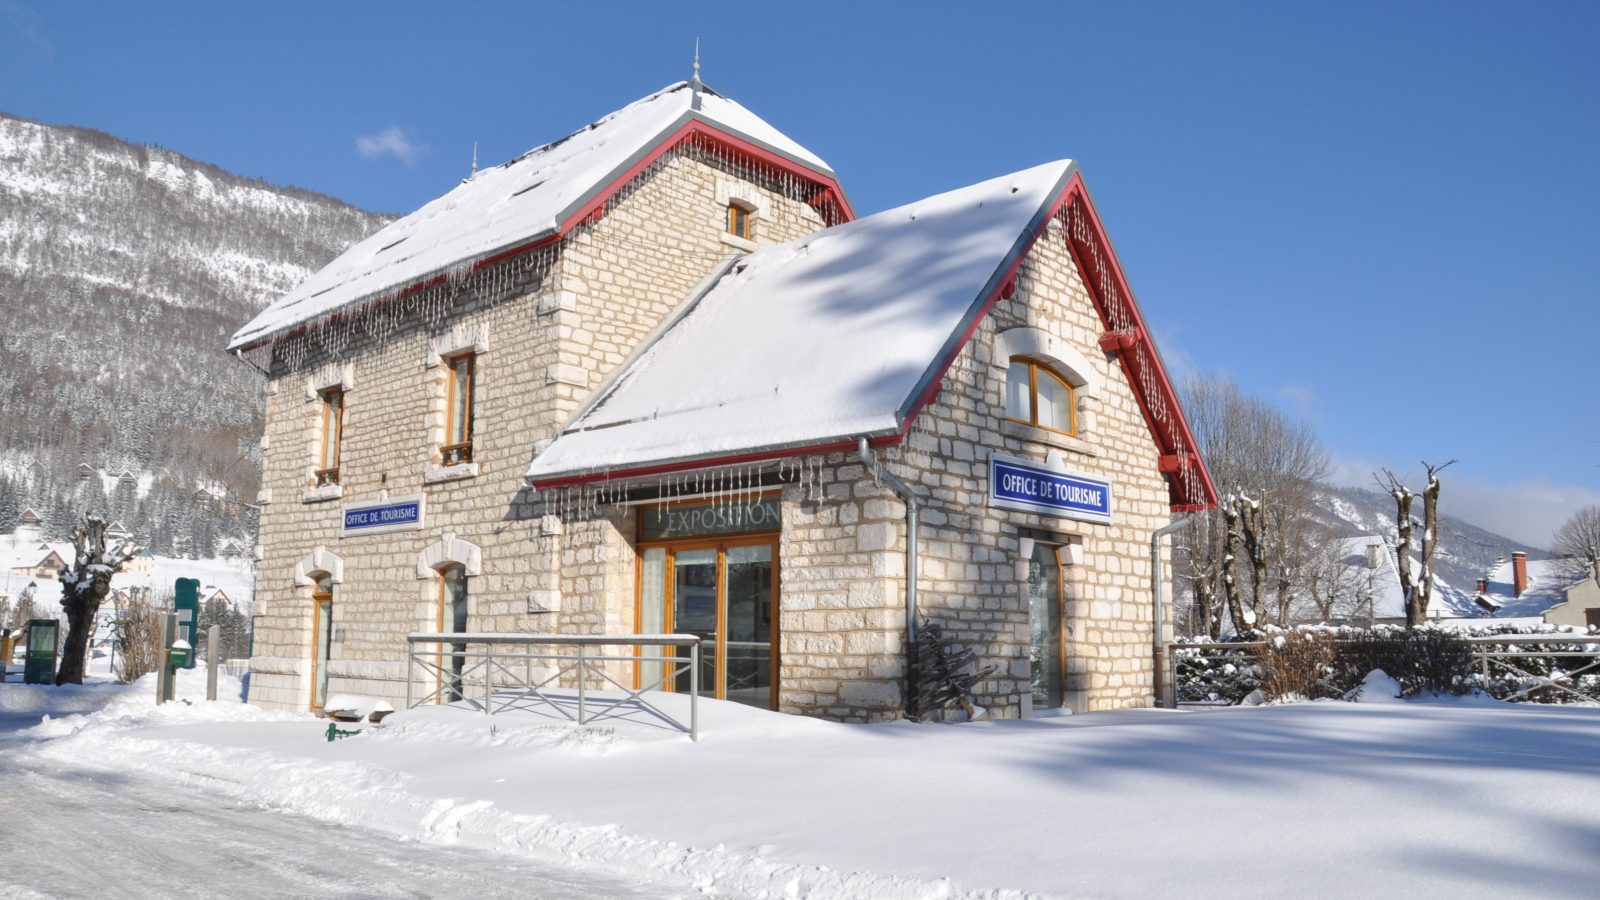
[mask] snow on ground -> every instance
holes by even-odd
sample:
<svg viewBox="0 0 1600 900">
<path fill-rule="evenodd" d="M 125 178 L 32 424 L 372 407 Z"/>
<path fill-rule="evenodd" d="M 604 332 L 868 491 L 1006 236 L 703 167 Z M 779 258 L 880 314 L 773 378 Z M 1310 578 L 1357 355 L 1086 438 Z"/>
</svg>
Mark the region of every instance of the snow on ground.
<svg viewBox="0 0 1600 900">
<path fill-rule="evenodd" d="M 1591 897 L 1600 871 L 1600 709 L 1501 704 L 1486 700 L 1354 704 L 1334 701 L 1211 711 L 1132 710 L 1046 719 L 953 725 L 841 725 L 704 700 L 699 743 L 641 719 L 580 727 L 526 711 L 494 716 L 443 706 L 395 713 L 383 728 L 329 743 L 324 720 L 226 703 L 151 705 L 147 692 L 126 692 L 98 713 L 52 718 L 25 733 L 31 759 L 134 777 L 170 778 L 244 802 L 433 843 L 463 845 L 650 876 L 664 886 L 726 896 L 831 898 L 1164 897 Z"/>
</svg>

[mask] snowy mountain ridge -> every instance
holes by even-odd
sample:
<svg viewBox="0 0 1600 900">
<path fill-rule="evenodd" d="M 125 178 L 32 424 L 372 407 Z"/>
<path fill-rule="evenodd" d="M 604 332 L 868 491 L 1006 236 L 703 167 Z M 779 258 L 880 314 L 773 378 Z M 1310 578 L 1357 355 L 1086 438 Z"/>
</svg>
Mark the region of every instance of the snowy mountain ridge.
<svg viewBox="0 0 1600 900">
<path fill-rule="evenodd" d="M 1520 543 L 1454 517 L 1440 515 L 1440 542 L 1435 561 L 1435 569 L 1440 578 L 1454 587 L 1471 593 L 1477 579 L 1485 576 L 1501 556 L 1509 557 L 1513 551 L 1526 552 L 1530 560 L 1549 557 L 1547 551 Z M 1319 504 L 1328 517 L 1327 524 L 1350 535 L 1375 534 L 1382 536 L 1392 546 L 1397 537 L 1395 501 L 1386 494 L 1371 489 L 1325 486 L 1318 496 Z M 1414 502 L 1412 514 L 1419 522 L 1423 514 L 1421 497 Z M 1420 552 L 1421 530 L 1419 526 L 1412 534 Z"/>
<path fill-rule="evenodd" d="M 165 494 L 166 513 L 146 515 L 174 519 L 180 499 L 202 486 L 225 484 L 238 494 L 253 492 L 261 415 L 260 374 L 223 352 L 231 332 L 355 243 L 393 220 L 309 191 L 245 178 L 159 147 L 133 144 L 92 129 L 48 125 L 0 113 L 0 341 L 0 479 L 0 531 L 9 528 L 20 504 L 56 520 L 106 506 L 146 541 L 128 504 Z M 139 498 L 109 499 L 99 479 L 78 479 L 80 463 L 107 475 L 134 472 L 142 483 Z"/>
</svg>

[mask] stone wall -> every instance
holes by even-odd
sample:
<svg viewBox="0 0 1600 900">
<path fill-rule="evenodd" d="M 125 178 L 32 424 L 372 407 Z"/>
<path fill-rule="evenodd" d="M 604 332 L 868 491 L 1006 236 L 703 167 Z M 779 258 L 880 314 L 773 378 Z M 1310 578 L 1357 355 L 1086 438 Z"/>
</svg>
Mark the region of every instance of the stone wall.
<svg viewBox="0 0 1600 900">
<path fill-rule="evenodd" d="M 820 229 L 824 223 L 805 204 L 734 177 L 708 162 L 680 153 L 669 158 L 596 221 L 573 230 L 558 248 L 502 263 L 500 269 L 464 281 L 461 294 L 378 329 L 365 320 L 279 343 L 269 384 L 265 438 L 252 703 L 303 710 L 311 699 L 312 575 L 336 567 L 332 626 L 345 637 L 333 645 L 329 689 L 403 698 L 404 635 L 439 628 L 440 580 L 429 563 L 459 562 L 448 552 L 428 552 L 445 538 L 476 555 L 469 571 L 469 631 L 623 632 L 632 628 L 632 559 L 620 551 L 627 522 L 603 519 L 577 530 L 542 515 L 521 479 L 532 455 L 638 343 L 727 253 L 750 245 L 723 236 L 729 198 L 757 207 L 752 237 L 756 245 L 780 242 Z M 477 349 L 473 464 L 441 469 L 448 370 L 440 362 L 440 350 Z M 424 530 L 340 538 L 341 503 L 377 500 L 381 496 L 425 495 Z M 346 386 L 345 430 L 338 489 L 310 490 L 321 436 L 319 387 Z"/>
<path fill-rule="evenodd" d="M 938 397 L 921 415 L 906 446 L 876 451 L 889 467 L 917 490 L 921 504 L 919 605 L 924 616 L 937 619 L 999 672 L 980 686 L 980 700 L 995 716 L 1016 717 L 1029 687 L 1029 615 L 1017 564 L 1024 528 L 1082 546 L 1082 564 L 1065 568 L 1068 705 L 1083 711 L 1153 704 L 1149 537 L 1170 519 L 1167 484 L 1156 468 L 1159 452 L 1119 363 L 1097 348 L 1102 325 L 1054 222 L 1021 267 L 1015 296 L 998 302 L 948 372 Z M 816 486 L 786 488 L 782 572 L 782 709 L 851 722 L 895 717 L 903 707 L 905 506 L 886 486 L 878 486 L 853 454 L 834 454 L 821 461 Z M 1112 478 L 1115 492 L 1115 525 L 1091 524 L 988 508 L 988 456 L 996 451 L 1043 462 L 1048 452 L 1060 451 L 1068 468 Z M 1093 369 L 1077 392 L 1080 433 L 1076 439 L 1004 421 L 1003 394 L 1007 356 L 996 352 L 1018 328 L 1033 328 L 1068 345 L 1053 352 Z"/>
<path fill-rule="evenodd" d="M 1167 480 L 1156 470 L 1159 451 L 1119 362 L 1097 348 L 1104 329 L 1054 222 L 1018 271 L 1018 291 L 991 311 L 944 378 L 939 396 L 920 416 L 906 445 L 876 451 L 894 472 L 916 488 L 922 505 L 920 603 L 922 615 L 938 620 L 1000 672 L 979 686 L 979 701 L 998 717 L 1017 717 L 1029 688 L 1030 631 L 1025 577 L 1017 567 L 1021 537 L 1077 546 L 1077 564 L 1064 567 L 1067 705 L 1078 712 L 1153 704 L 1149 537 L 1170 519 Z M 853 452 L 806 458 L 804 483 L 784 486 L 780 573 L 780 710 L 844 721 L 877 721 L 902 716 L 904 667 L 905 506 L 886 486 L 878 484 Z M 571 518 L 587 537 L 565 540 L 560 585 L 569 610 L 593 610 L 582 628 L 626 632 L 633 603 L 633 518 L 602 510 Z M 1114 481 L 1115 524 L 1092 524 L 988 508 L 988 454 L 996 452 L 1043 461 L 1052 450 L 1061 454 L 1067 467 Z M 1022 349 L 1077 381 L 1077 437 L 1005 421 L 1003 394 L 1008 357 Z"/>
</svg>

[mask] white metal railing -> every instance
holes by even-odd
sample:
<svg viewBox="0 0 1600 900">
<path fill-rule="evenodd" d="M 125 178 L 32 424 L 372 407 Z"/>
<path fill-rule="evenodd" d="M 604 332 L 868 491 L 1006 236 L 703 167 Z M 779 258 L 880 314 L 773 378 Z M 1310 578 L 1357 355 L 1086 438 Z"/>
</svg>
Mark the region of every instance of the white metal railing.
<svg viewBox="0 0 1600 900">
<path fill-rule="evenodd" d="M 700 689 L 700 637 L 680 634 L 626 635 L 547 635 L 512 633 L 415 633 L 408 635 L 407 709 L 430 703 L 462 702 L 491 714 L 531 702 L 541 703 L 580 725 L 623 712 L 646 711 L 698 739 L 698 696 Z M 689 716 L 686 724 L 644 698 L 645 692 L 659 689 L 683 674 L 689 676 Z M 660 676 L 636 689 L 620 682 L 607 669 L 613 665 L 626 664 L 658 664 Z M 550 694 L 565 678 L 576 683 L 576 713 L 568 698 Z M 613 685 L 625 695 L 590 698 L 590 682 Z M 638 648 L 632 655 L 597 653 L 601 648 Z M 667 655 L 668 648 L 689 648 L 689 656 Z M 424 687 L 431 679 L 433 690 L 418 694 L 419 674 Z M 661 648 L 656 655 L 645 655 L 646 648 Z M 534 648 L 551 648 L 546 652 L 535 652 Z"/>
<path fill-rule="evenodd" d="M 1493 675 L 1522 679 L 1514 692 L 1497 698 L 1510 701 L 1529 697 L 1533 692 L 1544 689 L 1569 696 L 1580 702 L 1600 702 L 1600 683 L 1585 685 L 1585 675 L 1592 681 L 1600 682 L 1600 636 L 1568 634 L 1504 634 L 1463 637 L 1463 641 L 1473 646 L 1473 657 L 1486 688 Z M 1581 663 L 1576 669 L 1562 669 L 1553 664 L 1552 660 L 1570 660 Z M 1551 671 L 1545 674 L 1528 670 L 1547 666 Z M 1547 645 L 1568 645 L 1564 649 Z M 1530 645 L 1534 649 L 1521 649 Z"/>
</svg>

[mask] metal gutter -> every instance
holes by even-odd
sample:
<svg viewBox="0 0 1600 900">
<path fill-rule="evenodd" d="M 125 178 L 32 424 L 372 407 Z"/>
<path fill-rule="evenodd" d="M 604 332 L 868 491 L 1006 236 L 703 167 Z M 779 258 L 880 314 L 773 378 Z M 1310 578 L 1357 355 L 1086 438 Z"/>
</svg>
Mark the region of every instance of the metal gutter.
<svg viewBox="0 0 1600 900">
<path fill-rule="evenodd" d="M 1168 708 L 1176 708 L 1175 692 L 1170 703 L 1163 694 L 1174 689 L 1176 685 L 1163 685 L 1163 676 L 1165 661 L 1165 646 L 1162 633 L 1162 614 L 1163 598 L 1162 594 L 1163 574 L 1161 555 L 1161 542 L 1162 538 L 1187 526 L 1195 519 L 1195 513 L 1189 513 L 1156 530 L 1151 537 L 1152 585 L 1153 609 L 1153 684 L 1156 706 Z"/>
<path fill-rule="evenodd" d="M 918 688 L 916 671 L 917 651 L 917 619 L 918 597 L 919 501 L 914 491 L 879 462 L 871 451 L 867 437 L 860 437 L 858 444 L 858 455 L 869 471 L 884 480 L 906 503 L 907 542 L 906 553 L 906 677 L 905 711 L 909 719 L 917 716 L 916 699 Z"/>
</svg>

